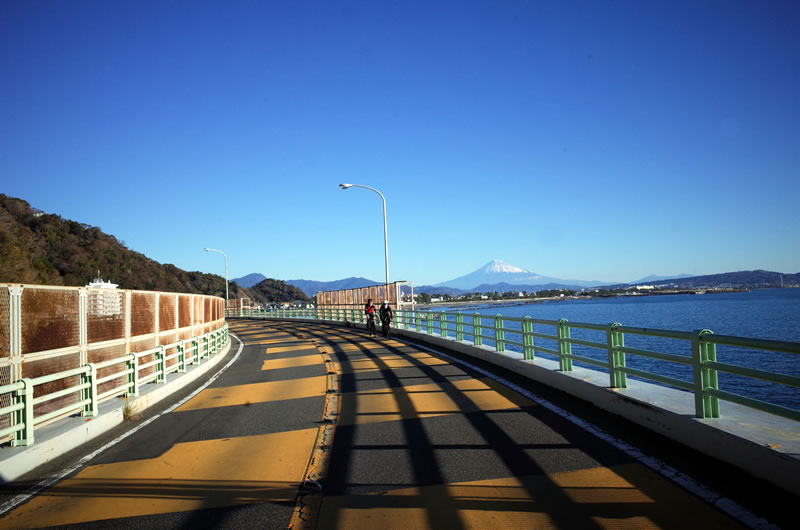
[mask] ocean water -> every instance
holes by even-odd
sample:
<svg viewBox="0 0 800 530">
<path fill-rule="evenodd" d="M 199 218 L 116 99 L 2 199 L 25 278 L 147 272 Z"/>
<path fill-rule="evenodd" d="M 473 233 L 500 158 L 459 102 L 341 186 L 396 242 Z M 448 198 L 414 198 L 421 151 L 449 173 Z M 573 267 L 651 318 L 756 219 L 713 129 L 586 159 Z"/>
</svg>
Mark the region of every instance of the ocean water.
<svg viewBox="0 0 800 530">
<path fill-rule="evenodd" d="M 537 319 L 556 320 L 564 318 L 571 322 L 602 324 L 618 322 L 625 326 L 683 331 L 710 329 L 716 334 L 794 342 L 800 343 L 800 289 L 770 289 L 736 293 L 692 295 L 668 295 L 604 298 L 585 300 L 568 300 L 505 306 L 483 305 L 442 307 L 436 306 L 433 311 L 464 312 L 465 332 L 472 332 L 470 316 L 476 312 L 484 316 L 483 324 L 488 326 L 495 315 L 520 318 L 526 316 Z M 725 346 L 720 345 L 716 347 L 718 362 L 800 377 L 800 355 Z M 719 372 L 719 387 L 723 390 L 770 403 L 800 410 L 800 388 Z M 691 357 L 691 344 L 687 341 L 625 334 L 625 346 Z M 627 354 L 627 366 L 691 382 L 691 367 L 681 364 Z M 571 337 L 605 344 L 606 336 L 604 331 L 572 329 Z M 607 351 L 573 344 L 572 353 L 607 362 Z M 556 334 L 555 327 L 535 325 L 533 331 L 550 335 Z M 536 338 L 534 344 L 557 350 L 555 341 Z M 505 339 L 521 343 L 520 334 L 506 331 Z M 518 322 L 509 321 L 503 326 L 509 329 L 521 329 Z M 508 346 L 506 350 L 521 351 L 520 347 Z M 455 330 L 454 322 L 448 321 L 448 328 Z M 553 357 L 537 351 L 536 356 Z M 492 330 L 484 330 L 484 335 L 493 335 Z M 494 345 L 493 340 L 485 340 L 485 344 Z M 587 363 L 574 363 L 591 368 Z"/>
</svg>

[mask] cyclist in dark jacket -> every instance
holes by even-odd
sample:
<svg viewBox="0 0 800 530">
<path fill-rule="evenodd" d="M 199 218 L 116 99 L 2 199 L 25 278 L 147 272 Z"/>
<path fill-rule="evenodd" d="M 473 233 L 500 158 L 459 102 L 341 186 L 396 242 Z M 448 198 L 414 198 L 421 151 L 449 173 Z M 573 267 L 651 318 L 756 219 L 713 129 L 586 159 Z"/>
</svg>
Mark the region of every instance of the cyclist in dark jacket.
<svg viewBox="0 0 800 530">
<path fill-rule="evenodd" d="M 380 309 L 380 317 L 382 324 L 382 331 L 384 337 L 388 337 L 389 331 L 389 325 L 393 318 L 393 312 L 389 304 L 388 300 L 384 300 L 384 302 Z"/>
</svg>

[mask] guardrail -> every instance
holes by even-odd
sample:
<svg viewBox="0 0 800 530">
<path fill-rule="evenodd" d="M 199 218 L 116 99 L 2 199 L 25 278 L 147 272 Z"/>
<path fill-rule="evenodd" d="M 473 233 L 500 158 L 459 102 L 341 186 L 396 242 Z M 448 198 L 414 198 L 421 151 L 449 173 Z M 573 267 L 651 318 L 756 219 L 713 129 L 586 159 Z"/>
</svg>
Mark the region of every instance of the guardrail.
<svg viewBox="0 0 800 530">
<path fill-rule="evenodd" d="M 204 335 L 166 345 L 161 345 L 151 349 L 98 363 L 89 363 L 81 367 L 35 378 L 24 378 L 8 385 L 0 386 L 0 394 L 12 393 L 14 403 L 0 409 L 0 415 L 12 414 L 13 420 L 10 426 L 0 430 L 0 437 L 13 435 L 11 443 L 14 447 L 34 444 L 34 429 L 53 419 L 78 413 L 83 416 L 97 416 L 100 402 L 116 396 L 137 397 L 141 386 L 150 382 L 165 383 L 167 374 L 174 372 L 185 373 L 188 365 L 199 364 L 201 358 L 206 359 L 212 354 L 216 353 L 228 342 L 228 329 L 226 325 L 221 328 Z M 35 406 L 67 396 L 80 393 L 79 400 L 41 415 L 35 415 Z M 35 397 L 35 387 L 48 383 L 71 379 L 79 376 L 79 383 L 58 391 Z M 100 393 L 97 388 L 102 384 L 124 377 L 126 383 Z M 115 366 L 125 366 L 120 370 L 98 378 L 98 370 Z M 154 355 L 155 360 L 143 363 L 138 362 L 148 355 Z M 152 367 L 153 372 L 141 377 L 142 372 Z M 167 350 L 175 349 L 175 354 L 167 355 Z M 192 344 L 187 349 L 186 342 Z"/>
<path fill-rule="evenodd" d="M 800 354 L 800 343 L 759 339 L 715 334 L 710 330 L 704 329 L 689 332 L 625 326 L 619 323 L 599 324 L 537 319 L 482 315 L 478 313 L 415 311 L 396 310 L 394 325 L 403 329 L 487 348 L 503 354 L 517 353 L 521 362 L 534 360 L 537 353 L 557 359 L 561 371 L 568 372 L 573 370 L 574 361 L 607 371 L 611 388 L 627 388 L 627 375 L 692 392 L 694 396 L 695 415 L 700 418 L 720 418 L 720 399 L 794 420 L 800 421 L 800 410 L 719 389 L 719 374 L 723 373 L 800 389 L 800 377 L 717 361 L 717 345 L 795 355 Z M 241 311 L 230 316 L 285 319 L 296 318 L 365 323 L 365 316 L 361 307 L 349 309 L 328 309 L 256 311 Z M 659 361 L 685 368 L 686 378 L 627 366 L 630 358 Z M 666 349 L 687 352 L 682 354 L 625 345 L 626 336 L 676 341 L 681 344 Z M 547 341 L 544 345 L 535 339 Z"/>
<path fill-rule="evenodd" d="M 214 296 L 117 289 L 101 283 L 99 287 L 70 287 L 15 284 L 0 284 L 0 442 L 11 441 L 18 446 L 30 437 L 15 429 L 21 422 L 31 426 L 33 420 L 21 411 L 17 396 L 20 381 L 35 381 L 33 413 L 37 427 L 87 405 L 87 400 L 93 400 L 91 385 L 96 383 L 99 395 L 103 398 L 119 391 L 130 383 L 128 369 L 137 371 L 134 380 L 147 382 L 178 368 L 178 344 L 188 352 L 193 337 L 209 337 L 224 326 L 224 299 Z M 85 367 L 93 365 L 97 371 L 95 375 Z"/>
</svg>

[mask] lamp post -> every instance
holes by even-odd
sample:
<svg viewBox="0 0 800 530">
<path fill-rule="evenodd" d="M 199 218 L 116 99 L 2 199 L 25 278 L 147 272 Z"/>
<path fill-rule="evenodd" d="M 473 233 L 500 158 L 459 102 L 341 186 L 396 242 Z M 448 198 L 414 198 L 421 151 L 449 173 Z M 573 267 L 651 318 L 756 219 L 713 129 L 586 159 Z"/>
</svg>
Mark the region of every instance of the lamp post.
<svg viewBox="0 0 800 530">
<path fill-rule="evenodd" d="M 225 279 L 226 287 L 225 291 L 226 295 L 226 302 L 228 299 L 228 282 L 227 261 L 227 257 L 225 253 L 220 250 L 216 249 L 208 248 L 204 248 L 204 251 L 208 252 L 210 251 L 214 251 L 219 253 L 223 255 L 225 259 Z"/>
<path fill-rule="evenodd" d="M 385 260 L 385 274 L 386 296 L 388 299 L 389 274 L 388 251 L 388 237 L 387 232 L 386 209 L 386 201 L 384 195 L 376 189 L 365 185 L 344 183 L 339 185 L 340 188 L 345 190 L 351 187 L 359 187 L 371 190 L 376 193 L 381 197 L 383 204 L 384 232 Z"/>
</svg>

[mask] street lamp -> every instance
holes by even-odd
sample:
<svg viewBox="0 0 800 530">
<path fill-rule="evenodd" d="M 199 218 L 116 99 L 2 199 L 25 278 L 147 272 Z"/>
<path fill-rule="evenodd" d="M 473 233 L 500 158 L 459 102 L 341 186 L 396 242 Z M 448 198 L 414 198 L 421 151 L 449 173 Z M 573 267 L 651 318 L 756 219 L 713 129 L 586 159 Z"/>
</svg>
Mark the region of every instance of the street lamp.
<svg viewBox="0 0 800 530">
<path fill-rule="evenodd" d="M 371 190 L 376 193 L 381 197 L 383 204 L 384 229 L 385 257 L 385 275 L 386 295 L 388 299 L 389 274 L 388 251 L 387 220 L 386 222 L 386 203 L 384 195 L 376 189 L 364 185 L 344 183 L 339 185 L 340 188 L 345 190 L 351 187 L 359 187 Z"/>
<path fill-rule="evenodd" d="M 227 257 L 225 253 L 220 250 L 216 249 L 208 248 L 204 248 L 204 251 L 209 252 L 209 251 L 213 251 L 218 252 L 224 256 L 225 260 L 225 276 L 226 290 L 225 288 L 226 296 L 226 302 L 228 299 L 228 282 L 227 261 Z"/>
</svg>

